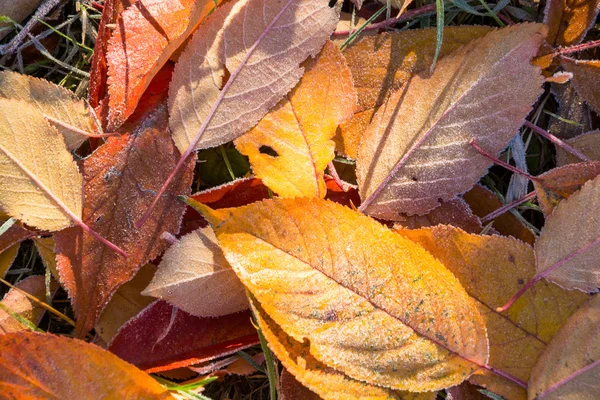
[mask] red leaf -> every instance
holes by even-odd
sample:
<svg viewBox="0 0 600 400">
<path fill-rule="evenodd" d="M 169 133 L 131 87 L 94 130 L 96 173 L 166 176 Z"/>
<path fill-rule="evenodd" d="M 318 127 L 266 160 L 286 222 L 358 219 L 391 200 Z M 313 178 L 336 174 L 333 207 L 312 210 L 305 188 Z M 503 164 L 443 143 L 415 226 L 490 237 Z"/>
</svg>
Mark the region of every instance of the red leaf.
<svg viewBox="0 0 600 400">
<path fill-rule="evenodd" d="M 203 318 L 195 317 L 175 308 L 164 301 L 157 301 L 146 308 L 138 315 L 122 327 L 107 348 L 121 358 L 135 365 L 149 373 L 169 370 L 203 362 L 231 354 L 256 344 L 259 342 L 256 330 L 250 321 L 251 313 L 247 311 L 216 318 Z"/>
</svg>

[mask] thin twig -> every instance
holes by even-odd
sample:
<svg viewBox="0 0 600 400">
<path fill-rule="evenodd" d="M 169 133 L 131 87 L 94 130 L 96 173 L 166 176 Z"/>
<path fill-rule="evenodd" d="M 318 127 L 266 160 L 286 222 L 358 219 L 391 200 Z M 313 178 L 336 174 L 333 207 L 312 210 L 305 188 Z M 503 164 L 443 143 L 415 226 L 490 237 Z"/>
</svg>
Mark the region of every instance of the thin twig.
<svg viewBox="0 0 600 400">
<path fill-rule="evenodd" d="M 529 121 L 525 121 L 525 126 L 529 128 L 533 131 L 547 139 L 564 150 L 584 161 L 592 161 L 588 157 L 583 154 L 576 149 L 569 145 L 565 142 Z"/>
<path fill-rule="evenodd" d="M 525 177 L 530 180 L 534 181 L 538 181 L 538 178 L 527 173 L 503 161 L 502 161 L 479 146 L 475 139 L 471 139 L 470 143 L 480 154 L 494 162 L 494 163 L 503 167 L 513 172 Z"/>
<path fill-rule="evenodd" d="M 598 47 L 600 46 L 600 39 L 598 40 L 592 41 L 572 46 L 557 49 L 556 51 L 552 53 L 554 57 L 555 56 L 569 54 L 589 49 L 593 48 Z"/>
<path fill-rule="evenodd" d="M 501 207 L 482 218 L 480 222 L 485 223 L 492 220 L 518 206 L 521 204 L 533 199 L 537 197 L 537 193 L 534 191 L 528 194 Z"/>
<path fill-rule="evenodd" d="M 45 119 L 54 124 L 62 127 L 80 135 L 90 138 L 104 138 L 114 136 L 119 136 L 119 133 L 113 132 L 114 133 L 93 134 L 82 130 L 76 127 L 54 118 L 44 114 Z"/>
</svg>

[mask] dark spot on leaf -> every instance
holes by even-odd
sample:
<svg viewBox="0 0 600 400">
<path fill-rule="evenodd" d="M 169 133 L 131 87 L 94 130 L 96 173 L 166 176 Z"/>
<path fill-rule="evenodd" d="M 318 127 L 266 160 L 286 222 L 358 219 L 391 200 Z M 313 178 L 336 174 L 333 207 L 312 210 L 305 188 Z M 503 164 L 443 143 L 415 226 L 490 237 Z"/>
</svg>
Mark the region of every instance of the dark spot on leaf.
<svg viewBox="0 0 600 400">
<path fill-rule="evenodd" d="M 508 256 L 508 261 L 511 263 L 515 263 L 515 258 L 513 254 L 509 253 Z"/>
<path fill-rule="evenodd" d="M 221 90 L 224 88 L 228 81 L 231 75 L 230 71 L 229 71 L 225 65 L 223 65 L 223 74 L 220 90 Z"/>
<path fill-rule="evenodd" d="M 519 278 L 517 282 L 518 282 L 519 285 L 523 285 L 524 283 L 524 279 L 520 278 Z"/>
<path fill-rule="evenodd" d="M 262 154 L 265 154 L 275 158 L 279 156 L 279 154 L 272 148 L 268 146 L 264 145 L 263 145 L 259 148 L 259 152 Z"/>
<path fill-rule="evenodd" d="M 416 182 L 417 180 L 418 182 L 418 178 L 413 176 L 412 178 L 411 176 L 411 180 Z"/>
<path fill-rule="evenodd" d="M 324 316 L 324 320 L 329 322 L 336 321 L 337 319 L 337 315 L 335 311 L 329 310 Z"/>
</svg>

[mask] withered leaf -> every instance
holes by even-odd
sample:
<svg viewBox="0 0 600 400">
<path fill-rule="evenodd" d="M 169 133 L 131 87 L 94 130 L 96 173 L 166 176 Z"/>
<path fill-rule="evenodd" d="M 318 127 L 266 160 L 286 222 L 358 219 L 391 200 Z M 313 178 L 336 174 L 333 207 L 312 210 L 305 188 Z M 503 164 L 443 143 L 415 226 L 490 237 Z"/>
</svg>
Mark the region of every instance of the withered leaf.
<svg viewBox="0 0 600 400">
<path fill-rule="evenodd" d="M 534 367 L 529 384 L 529 399 L 558 399 L 581 400 L 600 397 L 599 379 L 600 375 L 599 361 L 600 357 L 600 296 L 594 296 L 573 315 L 555 336 Z"/>
<path fill-rule="evenodd" d="M 20 100 L 0 98 L 0 209 L 15 218 L 29 225 L 42 230 L 54 231 L 71 226 L 74 218 L 82 218 L 82 202 L 83 180 L 78 168 L 66 146 L 63 136 L 47 122 L 39 112 Z"/>
<path fill-rule="evenodd" d="M 155 75 L 177 49 L 221 0 L 185 0 L 175 1 L 153 0 L 138 0 L 122 12 L 108 44 L 106 59 L 108 64 L 108 103 L 109 107 L 107 129 L 113 131 L 123 124 L 135 109 L 142 95 Z"/>
<path fill-rule="evenodd" d="M 596 60 L 576 60 L 565 57 L 561 57 L 561 64 L 565 69 L 567 71 L 573 74 L 573 78 L 572 80 L 579 93 L 589 106 L 597 112 L 600 113 L 600 61 Z"/>
<path fill-rule="evenodd" d="M 241 311 L 249 308 L 244 287 L 239 280 L 224 256 L 212 229 L 204 228 L 188 234 L 170 248 L 165 253 L 153 279 L 143 292 L 144 296 L 151 296 L 165 300 L 189 314 L 200 317 L 216 317 Z"/>
<path fill-rule="evenodd" d="M 113 354 L 97 346 L 73 339 L 46 334 L 27 332 L 18 332 L 0 336 L 0 392 L 8 398 L 44 399 L 48 398 L 77 399 L 121 398 L 125 397 L 146 400 L 173 399 L 166 389 L 155 380 L 135 367 L 123 361 Z"/>
<path fill-rule="evenodd" d="M 416 76 L 390 97 L 376 114 L 361 142 L 357 162 L 357 175 L 363 203 L 361 207 L 367 214 L 390 220 L 398 219 L 398 213 L 423 214 L 439 205 L 439 200 L 448 200 L 472 187 L 491 165 L 490 161 L 478 153 L 469 143 L 474 138 L 490 153 L 498 154 L 516 133 L 540 93 L 543 80 L 539 69 L 529 63 L 544 39 L 547 30 L 543 25 L 527 23 L 499 29 L 469 43 L 439 62 L 431 77 Z"/>
<path fill-rule="evenodd" d="M 586 292 L 595 292 L 600 286 L 600 276 L 598 272 L 600 252 L 600 215 L 597 211 L 600 207 L 600 176 L 587 182 L 580 190 L 561 202 L 547 219 L 535 246 L 538 273 L 543 273 L 545 278 L 567 289 L 576 289 Z"/>
<path fill-rule="evenodd" d="M 182 153 L 189 148 L 196 149 L 212 147 L 232 140 L 250 129 L 298 82 L 304 71 L 299 65 L 309 56 L 317 54 L 336 25 L 341 4 L 330 8 L 328 0 L 290 0 L 282 1 L 252 0 L 241 0 L 225 4 L 217 9 L 196 32 L 181 55 L 175 69 L 169 95 L 170 124 L 176 145 Z"/>
<path fill-rule="evenodd" d="M 331 41 L 327 41 L 316 59 L 309 59 L 303 65 L 306 71 L 297 86 L 251 130 L 236 140 L 235 145 L 239 151 L 249 157 L 253 172 L 259 178 L 272 190 L 282 197 L 324 197 L 327 192 L 323 178 L 325 169 L 335 155 L 333 138 L 339 124 L 353 115 L 356 104 L 356 97 L 351 74 L 341 52 Z"/>
<path fill-rule="evenodd" d="M 140 314 L 133 318 L 120 329 L 109 345 L 109 350 L 124 360 L 131 363 L 148 372 L 159 372 L 187 366 L 225 356 L 259 343 L 259 339 L 251 322 L 251 314 L 247 311 L 216 318 L 203 318 L 195 317 L 175 308 L 164 301 L 156 301 L 144 309 Z"/>
<path fill-rule="evenodd" d="M 193 204 L 213 226 L 226 257 L 242 282 L 256 298 L 267 313 L 288 335 L 298 341 L 309 340 L 311 354 L 320 361 L 355 379 L 400 390 L 431 391 L 460 383 L 487 360 L 487 344 L 485 330 L 472 301 L 451 273 L 421 247 L 393 233 L 375 221 L 355 211 L 332 202 L 315 198 L 283 199 L 277 198 L 234 209 L 213 210 L 201 204 Z M 380 357 L 370 356 L 376 348 Z"/>
<path fill-rule="evenodd" d="M 77 320 L 77 335 L 83 335 L 93 327 L 101 312 L 120 285 L 131 279 L 140 267 L 157 256 L 165 249 L 167 244 L 160 236 L 164 232 L 177 233 L 185 206 L 175 196 L 189 193 L 195 159 L 191 158 L 186 162 L 184 171 L 169 187 L 167 194 L 160 199 L 159 205 L 146 225 L 138 230 L 133 223 L 142 215 L 145 206 L 153 197 L 180 156 L 171 139 L 167 124 L 166 105 L 162 104 L 130 134 L 112 138 L 82 163 L 85 182 L 83 220 L 93 229 L 125 250 L 130 257 L 124 258 L 104 246 L 99 246 L 92 237 L 77 227 L 64 230 L 55 234 L 58 267 L 63 285 L 69 293 Z"/>
<path fill-rule="evenodd" d="M 600 0 L 547 0 L 544 15 L 544 24 L 549 25 L 549 30 L 547 42 L 555 46 L 569 46 L 577 44 L 581 42 L 588 31 L 593 25 L 600 9 Z"/>
<path fill-rule="evenodd" d="M 600 161 L 600 130 L 592 131 L 573 138 L 567 141 L 568 144 L 586 156 L 591 160 Z M 557 165 L 562 166 L 574 163 L 579 163 L 581 160 L 559 147 L 557 150 Z"/>
<path fill-rule="evenodd" d="M 438 225 L 452 225 L 460 228 L 469 233 L 480 234 L 484 228 L 479 217 L 475 215 L 467 203 L 462 198 L 457 198 L 447 202 L 443 202 L 440 207 L 435 208 L 425 215 L 419 216 L 411 216 L 401 215 L 399 219 L 402 219 L 393 226 L 396 229 L 401 227 L 409 229 L 415 229 Z"/>
<path fill-rule="evenodd" d="M 45 312 L 44 308 L 24 295 L 21 291 L 12 288 L 6 295 L 1 303 L 12 312 L 29 321 L 36 325 Z M 44 276 L 30 276 L 17 283 L 15 287 L 35 297 L 41 301 L 45 301 L 46 289 Z M 29 329 L 4 310 L 0 309 L 0 333 L 4 334 L 6 333 L 22 331 Z M 56 283 L 51 287 L 56 288 Z"/>
<path fill-rule="evenodd" d="M 42 1 L 43 0 L 26 0 L 20 1 L 4 0 L 0 2 L 0 15 L 6 16 L 19 23 L 26 19 L 29 15 L 33 13 Z M 0 28 L 6 29 L 11 26 L 11 22 L 0 22 Z M 0 30 L 0 40 L 6 36 L 9 32 L 9 30 Z"/>
<path fill-rule="evenodd" d="M 402 230 L 398 233 L 421 245 L 445 265 L 460 281 L 469 295 L 474 298 L 486 325 L 490 344 L 490 356 L 489 365 L 513 376 L 524 382 L 528 381 L 530 372 L 548 342 L 567 319 L 588 298 L 583 293 L 570 292 L 548 282 L 538 282 L 510 311 L 505 317 L 494 310 L 504 302 L 506 294 L 514 292 L 535 275 L 535 259 L 532 247 L 515 239 L 492 235 L 488 236 L 469 234 L 452 226 L 438 226 L 416 230 Z M 486 387 L 510 400 L 526 398 L 526 389 L 485 370 L 480 370 L 469 378 L 470 382 Z"/>
</svg>

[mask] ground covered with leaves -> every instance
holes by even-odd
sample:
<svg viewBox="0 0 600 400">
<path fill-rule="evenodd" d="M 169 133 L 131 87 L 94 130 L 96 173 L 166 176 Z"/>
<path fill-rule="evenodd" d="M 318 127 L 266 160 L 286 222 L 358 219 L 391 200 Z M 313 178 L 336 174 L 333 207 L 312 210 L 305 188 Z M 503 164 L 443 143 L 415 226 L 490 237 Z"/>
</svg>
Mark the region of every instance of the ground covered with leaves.
<svg viewBox="0 0 600 400">
<path fill-rule="evenodd" d="M 24 0 L 0 3 L 0 319 L 0 398 L 297 399 L 586 399 L 600 397 L 600 300 L 595 294 L 600 286 L 600 29 L 597 22 L 600 1 L 372 0 L 112 0 L 98 1 Z"/>
</svg>

